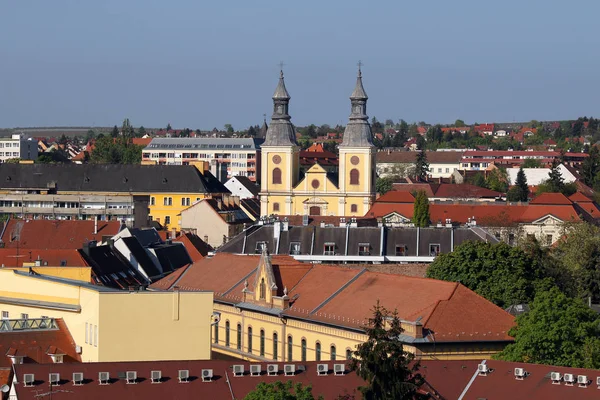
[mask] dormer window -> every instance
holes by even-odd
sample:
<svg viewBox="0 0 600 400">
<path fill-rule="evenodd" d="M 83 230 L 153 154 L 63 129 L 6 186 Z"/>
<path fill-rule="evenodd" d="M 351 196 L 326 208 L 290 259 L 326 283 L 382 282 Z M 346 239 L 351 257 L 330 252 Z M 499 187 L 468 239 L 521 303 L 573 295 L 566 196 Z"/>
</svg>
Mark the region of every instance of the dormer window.
<svg viewBox="0 0 600 400">
<path fill-rule="evenodd" d="M 429 246 L 429 250 L 430 256 L 434 257 L 440 254 L 440 244 L 430 244 Z"/>
<path fill-rule="evenodd" d="M 290 250 L 289 254 L 292 255 L 300 255 L 301 253 L 301 242 L 291 242 L 290 245 Z"/>
<path fill-rule="evenodd" d="M 324 255 L 335 255 L 335 243 L 333 242 L 326 242 L 324 245 Z"/>
<path fill-rule="evenodd" d="M 259 297 L 262 301 L 263 300 L 266 298 L 266 286 L 264 278 L 261 278 L 261 280 L 259 290 Z"/>
<path fill-rule="evenodd" d="M 407 249 L 406 245 L 402 244 L 398 244 L 400 245 L 396 245 L 395 250 L 395 255 L 398 256 L 406 256 L 407 250 Z"/>
<path fill-rule="evenodd" d="M 359 243 L 358 248 L 359 256 L 366 256 L 370 255 L 370 243 Z"/>
<path fill-rule="evenodd" d="M 256 243 L 255 253 L 257 254 L 261 254 L 264 250 L 267 250 L 267 242 L 265 241 L 260 241 Z"/>
</svg>

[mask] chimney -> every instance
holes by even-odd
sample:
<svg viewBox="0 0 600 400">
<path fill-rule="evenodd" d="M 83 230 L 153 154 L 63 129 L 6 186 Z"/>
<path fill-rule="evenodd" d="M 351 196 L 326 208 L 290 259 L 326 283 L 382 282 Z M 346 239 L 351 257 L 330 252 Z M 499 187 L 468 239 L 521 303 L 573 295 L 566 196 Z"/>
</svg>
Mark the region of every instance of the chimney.
<svg viewBox="0 0 600 400">
<path fill-rule="evenodd" d="M 176 239 L 176 228 L 172 228 L 170 238 L 172 239 Z"/>
</svg>

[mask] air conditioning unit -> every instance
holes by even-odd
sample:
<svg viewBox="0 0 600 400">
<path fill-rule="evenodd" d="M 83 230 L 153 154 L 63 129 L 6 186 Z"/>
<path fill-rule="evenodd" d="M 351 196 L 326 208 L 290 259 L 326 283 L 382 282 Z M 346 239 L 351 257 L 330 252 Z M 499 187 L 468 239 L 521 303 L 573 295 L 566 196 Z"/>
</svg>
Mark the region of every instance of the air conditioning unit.
<svg viewBox="0 0 600 400">
<path fill-rule="evenodd" d="M 233 365 L 233 372 L 234 376 L 243 376 L 244 374 L 244 365 Z"/>
<path fill-rule="evenodd" d="M 568 374 L 564 374 L 563 379 L 566 385 L 571 385 L 575 382 L 575 378 L 573 374 L 567 373 Z"/>
<path fill-rule="evenodd" d="M 284 372 L 285 376 L 290 376 L 295 375 L 296 366 L 293 364 L 285 364 L 284 367 Z"/>
<path fill-rule="evenodd" d="M 83 378 L 83 373 L 79 372 L 75 372 L 72 377 L 74 378 L 72 380 L 74 385 L 82 385 L 84 377 Z"/>
<path fill-rule="evenodd" d="M 178 374 L 179 383 L 185 383 L 189 382 L 189 370 L 180 370 L 179 369 Z"/>
<path fill-rule="evenodd" d="M 28 387 L 33 386 L 35 381 L 35 377 L 34 374 L 24 374 L 23 376 L 23 380 L 24 386 Z"/>
<path fill-rule="evenodd" d="M 478 365 L 478 371 L 479 375 L 483 375 L 484 376 L 488 374 L 489 373 L 489 369 L 487 365 L 482 363 Z"/>
<path fill-rule="evenodd" d="M 345 364 L 340 363 L 336 363 L 335 365 L 334 363 L 334 375 L 344 375 L 346 368 Z"/>
<path fill-rule="evenodd" d="M 99 384 L 101 385 L 105 385 L 109 384 L 110 376 L 109 372 L 99 372 L 98 376 Z"/>
<path fill-rule="evenodd" d="M 162 377 L 162 372 L 158 370 L 153 370 L 155 371 L 151 371 L 151 383 L 161 383 Z"/>
<path fill-rule="evenodd" d="M 526 373 L 524 369 L 522 368 L 515 368 L 514 370 L 514 374 L 517 380 L 523 380 L 526 375 Z"/>
<path fill-rule="evenodd" d="M 126 374 L 126 383 L 129 384 L 136 384 L 137 382 L 137 372 L 135 371 L 127 371 Z"/>
<path fill-rule="evenodd" d="M 585 375 L 578 375 L 577 379 L 577 383 L 578 383 L 580 387 L 584 387 L 587 386 L 588 382 L 588 377 Z"/>
<path fill-rule="evenodd" d="M 267 367 L 267 374 L 270 376 L 276 376 L 278 373 L 278 365 L 276 364 L 268 364 Z"/>
<path fill-rule="evenodd" d="M 600 376 L 596 378 L 596 383 L 599 389 L 600 389 Z"/>
<path fill-rule="evenodd" d="M 551 372 L 550 376 L 553 384 L 560 384 L 561 378 L 562 380 L 562 375 L 558 372 Z"/>
<path fill-rule="evenodd" d="M 49 376 L 49 383 L 54 386 L 56 386 L 60 384 L 60 374 L 58 373 L 50 373 Z"/>
<path fill-rule="evenodd" d="M 250 375 L 253 376 L 260 376 L 261 372 L 261 365 L 259 364 L 254 364 L 250 365 Z"/>
<path fill-rule="evenodd" d="M 76 345 L 75 349 L 77 354 L 82 354 L 82 347 L 78 345 Z"/>
<path fill-rule="evenodd" d="M 212 381 L 213 375 L 213 370 L 211 369 L 202 369 L 201 374 L 203 383 L 204 382 L 208 382 Z"/>
<path fill-rule="evenodd" d="M 327 375 L 328 371 L 329 371 L 328 364 L 318 364 L 317 367 L 317 374 L 321 376 L 323 375 Z"/>
</svg>

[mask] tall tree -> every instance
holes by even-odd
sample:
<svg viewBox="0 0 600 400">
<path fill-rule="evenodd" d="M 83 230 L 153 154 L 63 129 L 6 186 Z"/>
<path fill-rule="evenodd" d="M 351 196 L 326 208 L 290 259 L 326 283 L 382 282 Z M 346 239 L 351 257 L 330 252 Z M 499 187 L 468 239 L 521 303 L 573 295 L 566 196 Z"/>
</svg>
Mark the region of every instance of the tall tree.
<svg viewBox="0 0 600 400">
<path fill-rule="evenodd" d="M 416 156 L 415 165 L 415 176 L 418 180 L 425 181 L 427 180 L 429 169 L 429 164 L 427 159 L 427 155 L 425 151 L 426 150 L 422 150 L 417 152 Z"/>
<path fill-rule="evenodd" d="M 430 223 L 429 202 L 425 191 L 422 190 L 417 192 L 415 197 L 413 211 L 413 217 L 412 221 L 416 227 L 428 227 Z"/>
<path fill-rule="evenodd" d="M 517 326 L 508 333 L 515 338 L 514 343 L 507 346 L 496 358 L 509 361 L 545 364 L 571 367 L 600 368 L 600 362 L 597 351 L 600 346 L 600 317 L 580 300 L 569 298 L 557 288 L 552 288 L 550 291 L 539 291 L 531 305 L 530 311 L 517 317 Z"/>
<path fill-rule="evenodd" d="M 365 400 L 402 400 L 427 398 L 417 393 L 424 380 L 419 372 L 419 363 L 413 363 L 414 355 L 404 350 L 402 342 L 398 339 L 403 331 L 396 309 L 393 313 L 387 310 L 377 302 L 373 309 L 373 316 L 369 318 L 368 325 L 364 327 L 365 332 L 368 337 L 367 341 L 357 346 L 351 365 L 351 370 L 355 371 L 367 384 L 358 388 Z"/>
<path fill-rule="evenodd" d="M 169 122 L 166 127 L 166 131 L 168 132 L 172 130 L 171 124 Z"/>
<path fill-rule="evenodd" d="M 119 136 L 119 130 L 117 126 L 118 125 L 114 125 L 114 126 L 111 132 L 111 137 L 115 138 Z"/>
<path fill-rule="evenodd" d="M 585 184 L 591 187 L 594 185 L 596 177 L 600 171 L 600 151 L 597 146 L 591 146 L 588 156 L 584 161 L 582 165 L 582 174 Z"/>
<path fill-rule="evenodd" d="M 145 130 L 144 126 L 140 126 L 137 133 L 139 137 L 144 137 L 142 136 L 146 135 L 146 128 Z"/>
<path fill-rule="evenodd" d="M 425 149 L 426 143 L 425 139 L 422 135 L 418 134 L 417 134 L 416 138 L 416 142 L 417 150 L 424 151 Z"/>
<path fill-rule="evenodd" d="M 555 159 L 552 164 L 551 170 L 548 174 L 549 178 L 547 182 L 550 188 L 550 192 L 562 192 L 564 185 L 564 180 L 560 171 L 559 168 L 560 163 Z"/>
<path fill-rule="evenodd" d="M 229 133 L 233 133 L 234 131 L 234 129 L 231 124 L 225 124 L 224 127 L 225 131 Z"/>
<path fill-rule="evenodd" d="M 524 201 L 522 202 L 528 201 L 529 195 L 529 189 L 526 177 L 522 167 L 518 170 L 517 177 L 516 176 L 515 184 L 507 194 L 507 200 L 515 202 L 516 201 Z"/>
</svg>

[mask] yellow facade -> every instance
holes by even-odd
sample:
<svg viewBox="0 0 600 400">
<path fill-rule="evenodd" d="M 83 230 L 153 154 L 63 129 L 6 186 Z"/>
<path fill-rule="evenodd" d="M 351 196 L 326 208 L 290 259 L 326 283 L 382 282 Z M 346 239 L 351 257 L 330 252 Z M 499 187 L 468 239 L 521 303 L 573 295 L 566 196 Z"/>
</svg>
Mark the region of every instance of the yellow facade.
<svg viewBox="0 0 600 400">
<path fill-rule="evenodd" d="M 210 325 L 212 321 L 213 292 L 186 292 L 118 291 L 63 279 L 19 273 L 12 270 L 0 269 L 0 310 L 8 312 L 10 319 L 20 319 L 24 313 L 29 318 L 39 318 L 43 316 L 53 318 L 63 318 L 76 344 L 82 348 L 82 361 L 91 362 L 171 360 L 193 360 L 210 359 Z"/>
<path fill-rule="evenodd" d="M 24 262 L 23 267 L 17 268 L 11 268 L 11 269 L 27 273 L 30 269 L 34 272 L 43 275 L 74 280 L 87 283 L 91 282 L 91 277 L 92 271 L 91 267 L 67 267 L 69 268 L 50 266 L 35 266 L 35 262 Z"/>
<path fill-rule="evenodd" d="M 149 203 L 149 215 L 151 219 L 158 222 L 168 229 L 175 228 L 180 229 L 181 227 L 180 213 L 197 201 L 211 197 L 209 194 L 201 193 L 151 193 Z"/>
</svg>

